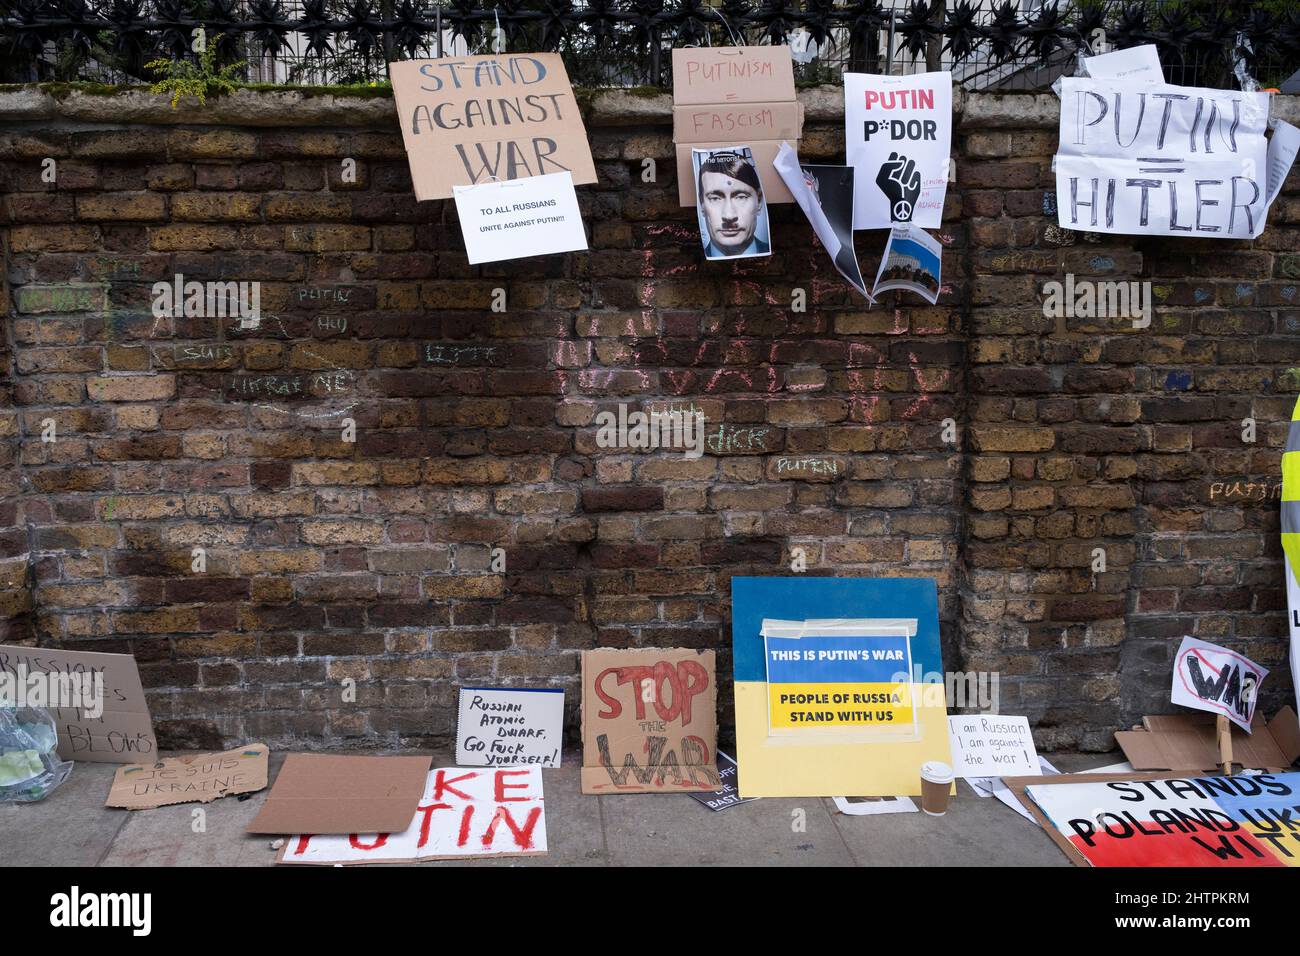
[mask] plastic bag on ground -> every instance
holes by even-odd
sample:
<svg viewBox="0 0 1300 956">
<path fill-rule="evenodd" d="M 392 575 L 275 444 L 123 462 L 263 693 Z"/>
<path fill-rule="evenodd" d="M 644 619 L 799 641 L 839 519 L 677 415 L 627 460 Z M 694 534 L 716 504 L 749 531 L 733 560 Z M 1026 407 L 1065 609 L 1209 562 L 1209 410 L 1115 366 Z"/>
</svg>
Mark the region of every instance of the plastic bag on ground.
<svg viewBox="0 0 1300 956">
<path fill-rule="evenodd" d="M 57 730 L 53 719 L 47 710 L 40 708 L 0 708 L 0 802 L 35 802 L 43 799 L 64 782 L 72 770 L 73 762 L 61 760 L 57 752 Z"/>
</svg>

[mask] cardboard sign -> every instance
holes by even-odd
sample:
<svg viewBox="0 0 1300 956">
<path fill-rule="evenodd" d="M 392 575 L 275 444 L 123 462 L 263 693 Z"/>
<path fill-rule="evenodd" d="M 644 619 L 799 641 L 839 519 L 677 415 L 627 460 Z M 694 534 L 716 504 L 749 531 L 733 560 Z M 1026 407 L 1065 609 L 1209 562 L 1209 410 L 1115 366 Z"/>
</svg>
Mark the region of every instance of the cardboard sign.
<svg viewBox="0 0 1300 956">
<path fill-rule="evenodd" d="M 873 304 L 875 300 L 865 286 L 854 247 L 852 221 L 855 186 L 853 166 L 809 165 L 800 164 L 796 151 L 783 141 L 773 165 L 811 225 L 817 237 L 829 255 L 837 271 Z"/>
<path fill-rule="evenodd" d="M 1260 686 L 1268 671 L 1242 655 L 1216 645 L 1185 636 L 1175 656 L 1171 699 L 1172 703 L 1225 716 L 1249 733 Z"/>
<path fill-rule="evenodd" d="M 418 200 L 451 198 L 454 186 L 569 172 L 575 184 L 595 183 L 597 179 L 585 128 L 560 55 L 554 53 L 504 54 L 401 61 L 388 64 L 396 106 Z"/>
<path fill-rule="evenodd" d="M 865 740 L 884 735 L 901 739 L 917 735 L 916 710 L 911 694 L 911 640 L 917 629 L 916 619 L 811 620 L 799 622 L 764 619 L 761 632 L 765 643 L 768 696 L 768 735 L 772 737 L 835 734 L 861 734 Z"/>
<path fill-rule="evenodd" d="M 920 796 L 920 767 L 928 761 L 950 762 L 947 710 L 940 653 L 937 587 L 931 579 L 739 577 L 732 577 L 732 591 L 737 760 L 742 770 L 738 789 L 743 797 L 832 797 L 845 795 Z M 799 654 L 799 660 L 770 658 L 771 641 L 764 637 L 764 620 L 826 621 L 862 619 L 866 614 L 877 620 L 873 641 L 863 640 L 861 624 L 850 625 L 861 635 L 854 643 L 815 640 L 812 661 L 805 661 L 802 646 L 774 648 Z M 821 623 L 787 644 L 817 638 L 834 628 Z M 849 660 L 853 650 L 867 650 L 867 660 Z M 785 636 L 775 629 L 769 637 Z"/>
<path fill-rule="evenodd" d="M 723 784 L 716 765 L 716 680 L 714 652 L 685 649 L 600 649 L 582 653 L 582 726 L 583 746 L 582 791 L 589 794 L 716 790 Z"/>
<path fill-rule="evenodd" d="M 1257 237 L 1264 229 L 1268 205 L 1295 157 L 1289 136 L 1278 137 L 1275 151 L 1266 140 L 1269 94 L 1146 83 L 1141 74 L 1129 79 L 1062 78 L 1059 146 L 1055 161 L 1059 226 L 1095 232 L 1239 239 Z"/>
<path fill-rule="evenodd" d="M 289 753 L 259 814 L 246 828 L 246 832 L 277 834 L 338 834 L 403 831 L 409 821 L 422 795 L 431 757 L 406 756 L 384 757 Z"/>
<path fill-rule="evenodd" d="M 1145 716 L 1139 729 L 1115 732 L 1116 742 L 1136 770 L 1168 770 L 1186 773 L 1217 772 L 1220 758 L 1215 719 L 1207 714 L 1190 714 Z M 1259 713 L 1254 713 L 1251 733 L 1233 728 L 1231 734 L 1234 763 L 1248 769 L 1285 770 L 1300 756 L 1300 730 L 1295 711 L 1283 706 L 1267 724 Z"/>
<path fill-rule="evenodd" d="M 105 806 L 137 810 L 193 802 L 207 803 L 226 796 L 260 791 L 267 786 L 269 749 L 265 744 L 257 743 L 223 752 L 165 759 L 156 764 L 139 764 L 118 768 Z"/>
<path fill-rule="evenodd" d="M 735 47 L 688 47 L 672 49 L 673 80 L 674 106 L 729 105 L 795 101 L 793 63 L 789 46 L 764 45 Z"/>
<path fill-rule="evenodd" d="M 682 206 L 695 205 L 697 200 L 691 153 L 692 147 L 715 149 L 740 141 L 750 147 L 768 204 L 794 201 L 781 178 L 771 166 L 782 139 L 797 142 L 802 135 L 803 109 L 796 99 L 791 52 L 789 46 L 688 47 L 673 50 L 674 140 L 676 144 L 679 201 Z"/>
<path fill-rule="evenodd" d="M 1249 776 L 1065 781 L 1064 777 L 1050 778 L 1050 782 L 1026 784 L 1023 777 L 1013 782 L 1024 791 L 1040 813 L 1036 818 L 1075 861 L 1101 867 L 1125 866 L 1272 867 L 1300 865 L 1300 831 L 1294 824 L 1295 807 L 1300 804 L 1300 773 Z"/>
<path fill-rule="evenodd" d="M 586 249 L 588 245 L 571 174 L 564 172 L 508 181 L 453 187 L 456 206 L 469 263 L 474 264 Z"/>
<path fill-rule="evenodd" d="M 326 865 L 411 862 L 427 860 L 540 854 L 548 851 L 541 768 L 534 766 L 475 770 L 442 767 L 430 771 L 409 825 L 399 832 L 353 833 L 342 836 L 297 835 L 287 840 L 277 859 L 277 863 Z"/>
<path fill-rule="evenodd" d="M 952 75 L 947 71 L 897 76 L 843 73 L 846 117 L 846 161 L 856 169 L 854 229 L 889 228 L 893 223 L 908 222 L 922 228 L 940 227 L 948 181 L 952 120 Z"/>
<path fill-rule="evenodd" d="M 959 715 L 948 717 L 954 772 L 958 777 L 978 778 L 1037 775 L 1041 770 L 1028 719 L 1022 716 L 984 715 Z"/>
<path fill-rule="evenodd" d="M 739 796 L 737 785 L 738 775 L 736 762 L 729 756 L 718 750 L 717 757 L 717 767 L 723 786 L 719 790 L 706 793 L 690 793 L 692 799 L 717 812 L 758 798 L 743 798 Z"/>
<path fill-rule="evenodd" d="M 20 647 L 0 645 L 0 673 L 7 674 L 14 683 L 34 677 L 45 680 L 63 675 L 76 675 L 98 681 L 102 688 L 102 706 L 92 710 L 82 707 L 48 707 L 57 725 L 59 742 L 57 753 L 66 760 L 117 763 L 135 763 L 156 754 L 158 747 L 135 659 L 130 655 Z"/>
<path fill-rule="evenodd" d="M 560 689 L 519 689 L 473 687 L 460 689 L 456 763 L 465 766 L 508 766 L 537 765 L 554 768 L 560 766 L 563 730 L 564 691 Z"/>
<path fill-rule="evenodd" d="M 710 260 L 721 260 L 768 256 L 771 252 L 769 224 L 764 191 L 752 151 L 746 146 L 735 145 L 712 149 L 692 149 L 692 173 L 697 185 L 697 215 L 705 257 Z"/>
<path fill-rule="evenodd" d="M 932 304 L 936 302 L 941 289 L 942 246 L 938 241 L 916 226 L 908 224 L 893 227 L 872 291 L 875 296 L 885 291 L 897 290 L 914 292 Z"/>
</svg>

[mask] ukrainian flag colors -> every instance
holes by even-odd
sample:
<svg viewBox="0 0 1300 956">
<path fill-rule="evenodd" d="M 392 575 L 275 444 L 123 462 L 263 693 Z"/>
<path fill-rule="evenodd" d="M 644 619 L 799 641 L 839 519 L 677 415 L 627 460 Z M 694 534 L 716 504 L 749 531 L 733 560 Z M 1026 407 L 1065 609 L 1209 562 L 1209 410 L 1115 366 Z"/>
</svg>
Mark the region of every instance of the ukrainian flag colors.
<svg viewBox="0 0 1300 956">
<path fill-rule="evenodd" d="M 741 797 L 812 797 L 857 794 L 913 796 L 920 794 L 920 767 L 928 761 L 951 762 L 939 636 L 936 582 L 928 579 L 811 578 L 789 577 L 732 577 L 734 688 L 739 785 Z M 764 621 L 801 622 L 863 620 L 915 622 L 911 637 L 893 633 L 763 637 Z"/>
<path fill-rule="evenodd" d="M 1289 428 L 1287 444 L 1282 461 L 1281 540 L 1284 553 L 1284 573 L 1289 612 L 1288 617 L 1290 640 L 1290 660 L 1292 677 L 1297 696 L 1297 709 L 1300 709 L 1300 400 L 1297 400 Z"/>
</svg>

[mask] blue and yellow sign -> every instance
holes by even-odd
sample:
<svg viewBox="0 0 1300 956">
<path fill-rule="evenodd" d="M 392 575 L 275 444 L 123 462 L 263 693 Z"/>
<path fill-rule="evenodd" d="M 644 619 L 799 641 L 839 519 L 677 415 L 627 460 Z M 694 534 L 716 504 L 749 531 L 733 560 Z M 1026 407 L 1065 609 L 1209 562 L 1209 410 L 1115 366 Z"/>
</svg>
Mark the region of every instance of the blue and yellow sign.
<svg viewBox="0 0 1300 956">
<path fill-rule="evenodd" d="M 914 732 L 914 714 L 911 687 L 909 635 L 813 635 L 787 638 L 765 634 L 769 705 L 769 729 L 773 734 L 857 731 Z"/>
<path fill-rule="evenodd" d="M 920 794 L 920 766 L 929 761 L 951 762 L 935 581 L 928 579 L 814 578 L 792 577 L 734 577 L 731 582 L 735 707 L 739 787 L 742 797 L 814 797 L 843 795 L 908 796 Z"/>
</svg>

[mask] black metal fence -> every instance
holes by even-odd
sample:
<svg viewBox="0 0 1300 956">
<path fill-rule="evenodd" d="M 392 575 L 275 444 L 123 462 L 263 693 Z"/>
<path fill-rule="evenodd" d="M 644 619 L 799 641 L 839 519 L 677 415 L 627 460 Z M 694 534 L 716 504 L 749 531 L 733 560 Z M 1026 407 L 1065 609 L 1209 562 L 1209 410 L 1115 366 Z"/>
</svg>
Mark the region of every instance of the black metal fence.
<svg viewBox="0 0 1300 956">
<path fill-rule="evenodd" d="M 241 61 L 247 82 L 354 85 L 386 82 L 385 63 L 394 59 L 511 50 L 561 51 L 576 85 L 668 86 L 672 47 L 790 42 L 795 51 L 797 78 L 804 82 L 836 82 L 844 70 L 897 73 L 949 68 L 966 88 L 1043 88 L 1063 72 L 1072 72 L 1075 54 L 1154 43 L 1171 83 L 1233 87 L 1238 57 L 1263 86 L 1280 86 L 1300 65 L 1300 0 L 916 0 L 449 0 L 441 3 L 397 0 L 0 0 L 0 80 L 7 82 L 91 80 L 118 83 L 154 79 L 145 65 L 153 59 L 195 59 L 193 32 L 201 27 L 221 62 Z"/>
</svg>

